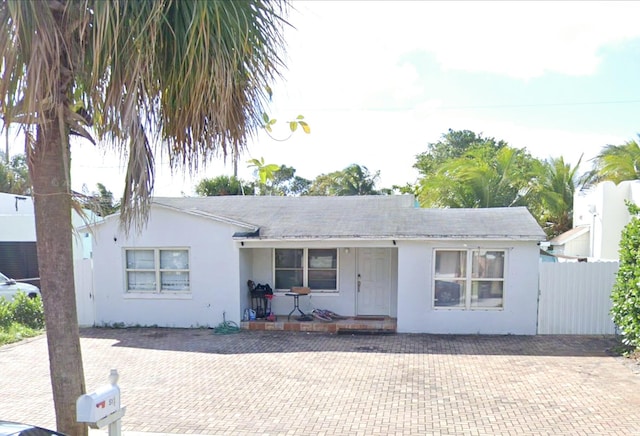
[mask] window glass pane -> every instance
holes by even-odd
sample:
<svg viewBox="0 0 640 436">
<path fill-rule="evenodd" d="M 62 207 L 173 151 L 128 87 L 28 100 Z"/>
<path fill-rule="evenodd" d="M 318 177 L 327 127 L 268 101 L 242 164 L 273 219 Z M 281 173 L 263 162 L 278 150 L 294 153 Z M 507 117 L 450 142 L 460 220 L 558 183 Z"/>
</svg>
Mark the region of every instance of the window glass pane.
<svg viewBox="0 0 640 436">
<path fill-rule="evenodd" d="M 312 268 L 335 269 L 337 266 L 337 249 L 309 249 L 308 258 L 308 265 L 310 269 Z"/>
<path fill-rule="evenodd" d="M 155 269 L 154 251 L 152 250 L 126 250 L 126 261 L 128 269 Z"/>
<path fill-rule="evenodd" d="M 445 277 L 450 278 L 464 278 L 466 274 L 466 251 L 436 251 L 436 261 L 435 276 L 441 278 Z"/>
<path fill-rule="evenodd" d="M 151 272 L 129 271 L 127 274 L 128 290 L 143 291 L 156 291 L 155 273 Z"/>
<path fill-rule="evenodd" d="M 161 289 L 168 291 L 182 291 L 189 290 L 189 273 L 185 272 L 161 272 Z"/>
<path fill-rule="evenodd" d="M 472 281 L 471 307 L 495 307 L 499 308 L 503 306 L 503 281 Z"/>
<path fill-rule="evenodd" d="M 479 251 L 474 251 L 472 255 L 472 278 L 504 278 L 504 251 L 487 251 L 481 250 Z"/>
<path fill-rule="evenodd" d="M 296 286 L 303 286 L 303 270 L 275 270 L 275 289 L 289 289 Z"/>
<path fill-rule="evenodd" d="M 160 250 L 160 269 L 189 269 L 188 258 L 188 254 L 187 250 Z"/>
<path fill-rule="evenodd" d="M 303 249 L 275 249 L 275 268 L 303 268 Z"/>
<path fill-rule="evenodd" d="M 308 273 L 308 287 L 312 289 L 331 290 L 337 290 L 337 270 L 312 270 L 310 269 Z"/>
<path fill-rule="evenodd" d="M 458 281 L 435 280 L 435 290 L 434 305 L 437 307 L 464 307 L 465 303 L 465 281 L 460 280 Z"/>
</svg>

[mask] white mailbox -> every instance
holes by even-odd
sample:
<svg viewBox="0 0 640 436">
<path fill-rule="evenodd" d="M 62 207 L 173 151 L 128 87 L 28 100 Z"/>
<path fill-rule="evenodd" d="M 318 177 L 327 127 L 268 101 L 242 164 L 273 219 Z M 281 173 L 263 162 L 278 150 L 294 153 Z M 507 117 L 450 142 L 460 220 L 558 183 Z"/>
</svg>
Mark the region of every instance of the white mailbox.
<svg viewBox="0 0 640 436">
<path fill-rule="evenodd" d="M 106 385 L 89 394 L 82 395 L 77 400 L 76 406 L 77 410 L 77 422 L 95 423 L 94 424 L 119 410 L 120 408 L 120 390 L 118 386 L 110 385 Z"/>
<path fill-rule="evenodd" d="M 118 375 L 116 370 L 112 370 L 109 379 L 111 384 L 99 388 L 92 393 L 86 394 L 77 398 L 76 405 L 77 421 L 87 423 L 94 428 L 100 428 L 107 425 L 110 425 L 109 435 L 115 434 L 119 434 L 119 420 L 124 416 L 125 408 L 120 405 L 120 390 L 117 384 Z"/>
</svg>

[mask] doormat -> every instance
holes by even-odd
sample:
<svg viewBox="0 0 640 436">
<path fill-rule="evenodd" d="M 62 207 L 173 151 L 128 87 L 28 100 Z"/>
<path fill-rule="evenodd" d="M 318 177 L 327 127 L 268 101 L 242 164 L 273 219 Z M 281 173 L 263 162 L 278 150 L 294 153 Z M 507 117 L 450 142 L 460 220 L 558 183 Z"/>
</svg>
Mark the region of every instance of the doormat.
<svg viewBox="0 0 640 436">
<path fill-rule="evenodd" d="M 361 320 L 380 321 L 384 321 L 385 319 L 385 317 L 367 316 L 357 316 L 352 319 L 357 320 Z"/>
</svg>

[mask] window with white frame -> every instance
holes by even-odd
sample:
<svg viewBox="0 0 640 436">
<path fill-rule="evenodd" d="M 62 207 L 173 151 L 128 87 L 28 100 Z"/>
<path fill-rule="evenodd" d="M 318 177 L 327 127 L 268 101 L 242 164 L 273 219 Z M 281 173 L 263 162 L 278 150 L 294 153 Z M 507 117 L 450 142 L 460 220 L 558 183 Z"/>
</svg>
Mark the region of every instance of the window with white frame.
<svg viewBox="0 0 640 436">
<path fill-rule="evenodd" d="M 139 249 L 125 249 L 126 267 L 126 286 L 127 292 L 147 292 L 151 293 L 174 292 L 186 293 L 190 291 L 189 251 L 185 249 L 167 249 L 151 248 Z"/>
<path fill-rule="evenodd" d="M 433 299 L 435 308 L 455 308 L 471 310 L 476 309 L 503 309 L 504 300 L 505 250 L 499 250 L 467 249 L 461 250 L 437 249 L 435 253 Z"/>
<path fill-rule="evenodd" d="M 304 286 L 309 287 L 312 292 L 337 292 L 338 262 L 338 249 L 303 249 L 274 249 L 274 281 L 276 290 L 288 290 L 293 287 Z"/>
</svg>

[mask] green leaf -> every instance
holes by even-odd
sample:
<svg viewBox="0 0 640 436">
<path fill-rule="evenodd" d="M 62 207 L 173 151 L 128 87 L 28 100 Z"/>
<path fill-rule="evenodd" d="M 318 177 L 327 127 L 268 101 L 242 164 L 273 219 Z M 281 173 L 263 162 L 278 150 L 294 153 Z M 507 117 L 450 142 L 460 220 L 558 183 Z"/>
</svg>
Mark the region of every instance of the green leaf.
<svg viewBox="0 0 640 436">
<path fill-rule="evenodd" d="M 304 129 L 303 130 L 306 134 L 310 134 L 310 129 L 309 125 L 305 122 L 303 121 L 299 121 L 300 126 Z"/>
<path fill-rule="evenodd" d="M 272 119 L 267 123 L 270 125 L 272 125 L 276 123 L 277 119 Z"/>
<path fill-rule="evenodd" d="M 266 88 L 265 88 L 270 101 L 272 100 L 273 92 L 271 87 L 267 85 Z"/>
<path fill-rule="evenodd" d="M 265 124 L 269 123 L 270 118 L 269 117 L 267 113 L 265 112 L 263 112 L 262 117 Z"/>
<path fill-rule="evenodd" d="M 266 130 L 270 133 L 272 132 L 271 124 L 268 124 L 264 126 Z"/>
<path fill-rule="evenodd" d="M 303 120 L 304 118 L 304 116 L 302 115 L 298 115 L 296 119 L 299 120 Z"/>
<path fill-rule="evenodd" d="M 298 124 L 298 123 L 294 121 L 290 121 L 289 124 L 291 132 L 295 132 L 297 130 Z"/>
</svg>

